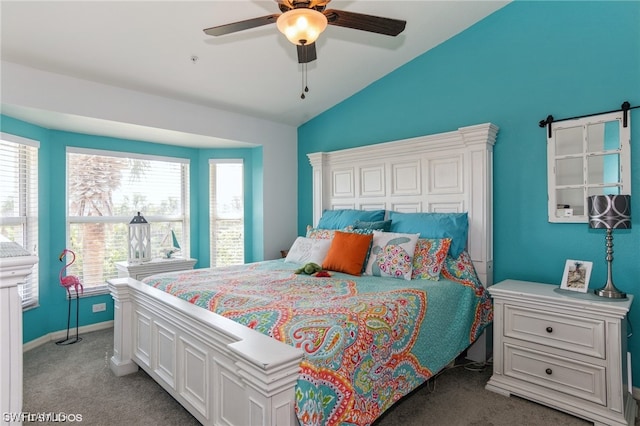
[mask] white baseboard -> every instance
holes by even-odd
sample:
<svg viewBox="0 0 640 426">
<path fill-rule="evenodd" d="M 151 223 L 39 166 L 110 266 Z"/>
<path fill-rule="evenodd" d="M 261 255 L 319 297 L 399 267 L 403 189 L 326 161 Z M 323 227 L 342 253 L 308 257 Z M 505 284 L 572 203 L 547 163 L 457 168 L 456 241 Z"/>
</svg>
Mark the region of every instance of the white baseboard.
<svg viewBox="0 0 640 426">
<path fill-rule="evenodd" d="M 639 400 L 640 400 L 640 388 L 634 386 L 632 389 L 632 395 L 634 399 Z"/>
<path fill-rule="evenodd" d="M 57 340 L 66 337 L 67 329 L 55 331 L 23 344 L 23 352 L 26 352 L 51 341 Z M 86 333 L 111 328 L 113 328 L 114 323 L 113 319 L 108 321 L 102 322 L 79 327 L 78 334 Z M 75 335 L 75 327 L 69 331 L 70 335 Z"/>
</svg>

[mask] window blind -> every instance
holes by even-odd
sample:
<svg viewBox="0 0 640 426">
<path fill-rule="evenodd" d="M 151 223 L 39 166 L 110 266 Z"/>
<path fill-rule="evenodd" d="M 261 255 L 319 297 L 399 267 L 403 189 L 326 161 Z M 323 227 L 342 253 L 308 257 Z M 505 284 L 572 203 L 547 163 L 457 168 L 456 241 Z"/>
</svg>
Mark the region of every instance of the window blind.
<svg viewBox="0 0 640 426">
<path fill-rule="evenodd" d="M 86 292 L 103 291 L 106 280 L 117 276 L 116 262 L 128 260 L 128 224 L 139 211 L 150 224 L 152 258 L 164 257 L 163 249 L 172 246 L 172 240 L 166 237 L 174 232 L 180 244 L 183 256 L 189 256 L 189 187 L 188 183 L 189 169 L 188 161 L 183 159 L 74 148 L 67 148 L 67 247 L 76 253 L 76 261 L 68 267 L 67 274 L 78 275 Z"/>
<path fill-rule="evenodd" d="M 2 184 L 0 188 L 0 233 L 5 238 L 15 242 L 34 254 L 38 256 L 38 154 L 39 142 L 0 132 L 0 180 Z M 24 284 L 18 287 L 18 291 L 22 299 L 23 308 L 37 305 L 38 301 L 39 274 L 37 264 Z"/>
<path fill-rule="evenodd" d="M 211 267 L 240 264 L 244 263 L 244 197 L 243 160 L 234 160 L 210 160 L 210 235 L 211 246 L 210 263 Z"/>
</svg>

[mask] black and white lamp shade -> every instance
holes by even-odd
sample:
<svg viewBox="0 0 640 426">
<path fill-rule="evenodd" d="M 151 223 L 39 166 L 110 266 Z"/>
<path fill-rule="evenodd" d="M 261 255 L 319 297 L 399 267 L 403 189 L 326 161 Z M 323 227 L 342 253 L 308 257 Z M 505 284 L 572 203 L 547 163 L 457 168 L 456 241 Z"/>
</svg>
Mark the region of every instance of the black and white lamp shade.
<svg viewBox="0 0 640 426">
<path fill-rule="evenodd" d="M 631 204 L 630 195 L 596 195 L 588 197 L 589 228 L 621 229 L 631 229 Z"/>
</svg>

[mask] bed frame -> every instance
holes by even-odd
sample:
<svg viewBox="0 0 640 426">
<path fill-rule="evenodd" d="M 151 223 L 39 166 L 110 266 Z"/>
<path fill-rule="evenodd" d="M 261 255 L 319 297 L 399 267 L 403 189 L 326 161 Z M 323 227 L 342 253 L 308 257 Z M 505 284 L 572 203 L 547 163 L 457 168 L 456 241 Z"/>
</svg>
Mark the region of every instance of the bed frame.
<svg viewBox="0 0 640 426">
<path fill-rule="evenodd" d="M 109 280 L 109 288 L 114 300 L 114 351 L 110 367 L 117 376 L 133 373 L 141 367 L 204 425 L 298 425 L 294 407 L 294 393 L 302 351 L 161 291 L 129 278 Z M 385 209 L 406 212 L 468 212 L 470 225 L 468 250 L 484 286 L 492 284 L 492 154 L 498 128 L 489 123 L 461 128 L 456 131 L 326 153 L 308 154 L 313 170 L 313 219 L 316 224 L 325 208 Z M 486 342 L 481 342 L 478 358 L 484 358 Z"/>
</svg>

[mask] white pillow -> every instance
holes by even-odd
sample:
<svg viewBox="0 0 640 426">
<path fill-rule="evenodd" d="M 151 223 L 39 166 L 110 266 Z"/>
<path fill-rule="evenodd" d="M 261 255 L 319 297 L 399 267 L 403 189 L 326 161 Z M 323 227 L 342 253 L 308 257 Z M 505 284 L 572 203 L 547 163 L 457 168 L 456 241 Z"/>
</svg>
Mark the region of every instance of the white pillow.
<svg viewBox="0 0 640 426">
<path fill-rule="evenodd" d="M 369 275 L 395 278 L 411 280 L 414 255 L 417 241 L 420 234 L 411 234 L 384 232 L 374 230 L 371 251 L 365 274 Z"/>
<path fill-rule="evenodd" d="M 331 245 L 332 241 L 331 239 L 317 239 L 302 237 L 300 236 L 295 240 L 288 253 L 285 259 L 285 262 L 299 263 L 304 264 L 312 262 L 321 265 Z"/>
</svg>

